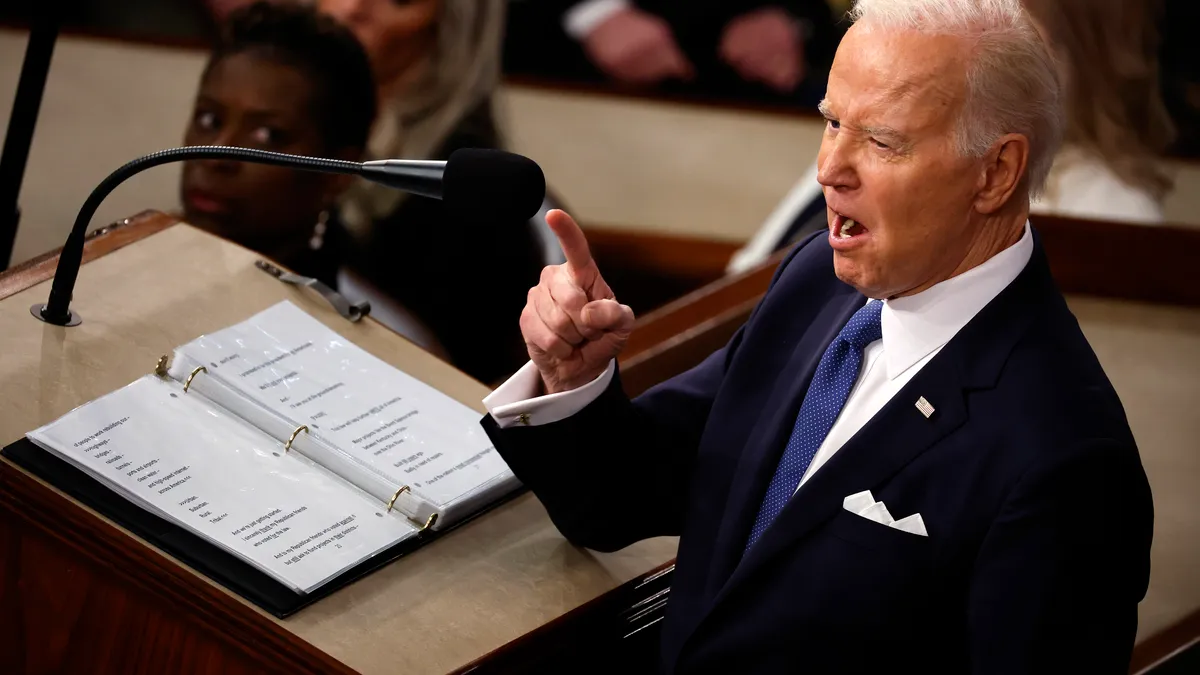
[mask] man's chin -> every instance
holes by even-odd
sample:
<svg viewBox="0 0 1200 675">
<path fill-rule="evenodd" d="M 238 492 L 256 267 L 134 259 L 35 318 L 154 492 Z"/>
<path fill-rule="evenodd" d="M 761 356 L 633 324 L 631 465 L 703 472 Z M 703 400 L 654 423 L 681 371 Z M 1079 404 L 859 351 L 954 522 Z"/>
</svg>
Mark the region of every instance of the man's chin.
<svg viewBox="0 0 1200 675">
<path fill-rule="evenodd" d="M 859 276 L 861 276 L 861 269 L 859 264 L 848 255 L 842 252 L 834 251 L 833 256 L 834 271 L 839 280 L 850 285 L 855 286 Z"/>
<path fill-rule="evenodd" d="M 872 282 L 871 276 L 858 261 L 852 259 L 850 255 L 834 251 L 834 262 L 835 274 L 840 281 L 854 288 L 859 292 L 868 297 L 877 297 L 871 294 L 875 286 Z"/>
</svg>

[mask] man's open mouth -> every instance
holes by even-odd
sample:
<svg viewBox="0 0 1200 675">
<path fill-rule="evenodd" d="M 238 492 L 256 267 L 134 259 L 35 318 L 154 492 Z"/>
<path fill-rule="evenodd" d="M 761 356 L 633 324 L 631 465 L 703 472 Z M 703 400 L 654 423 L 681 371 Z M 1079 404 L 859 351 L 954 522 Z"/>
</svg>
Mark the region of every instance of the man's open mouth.
<svg viewBox="0 0 1200 675">
<path fill-rule="evenodd" d="M 832 234 L 835 239 L 851 239 L 869 231 L 862 224 L 855 219 L 836 212 L 834 212 L 834 221 L 832 224 Z"/>
</svg>

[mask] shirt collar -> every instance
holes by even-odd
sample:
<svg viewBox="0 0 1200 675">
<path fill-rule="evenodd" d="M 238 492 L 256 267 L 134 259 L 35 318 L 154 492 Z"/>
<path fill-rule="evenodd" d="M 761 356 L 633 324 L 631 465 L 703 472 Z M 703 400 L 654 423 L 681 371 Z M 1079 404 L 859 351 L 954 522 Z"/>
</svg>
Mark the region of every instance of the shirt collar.
<svg viewBox="0 0 1200 675">
<path fill-rule="evenodd" d="M 1030 260 L 1034 247 L 1030 225 L 1027 220 L 1021 240 L 973 269 L 939 283 L 915 295 L 885 300 L 881 315 L 882 339 L 889 380 L 897 378 L 924 358 L 946 344 L 980 311 L 1018 276 Z"/>
</svg>

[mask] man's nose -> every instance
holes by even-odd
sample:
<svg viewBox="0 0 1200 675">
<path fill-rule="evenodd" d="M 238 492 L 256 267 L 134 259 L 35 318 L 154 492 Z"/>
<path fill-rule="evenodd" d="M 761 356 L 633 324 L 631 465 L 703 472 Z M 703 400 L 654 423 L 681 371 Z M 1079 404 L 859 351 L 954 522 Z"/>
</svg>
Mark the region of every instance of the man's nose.
<svg viewBox="0 0 1200 675">
<path fill-rule="evenodd" d="M 852 148 L 846 135 L 839 135 L 838 137 L 825 139 L 818 157 L 818 182 L 825 187 L 853 189 L 858 186 L 858 178 Z"/>
</svg>

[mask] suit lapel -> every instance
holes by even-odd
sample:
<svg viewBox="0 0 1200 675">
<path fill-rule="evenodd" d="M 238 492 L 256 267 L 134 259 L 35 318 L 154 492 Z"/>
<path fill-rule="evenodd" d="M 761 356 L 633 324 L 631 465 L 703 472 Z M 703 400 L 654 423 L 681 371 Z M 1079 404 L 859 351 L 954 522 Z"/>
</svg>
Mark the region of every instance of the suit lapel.
<svg viewBox="0 0 1200 675">
<path fill-rule="evenodd" d="M 775 384 L 760 416 L 747 439 L 734 475 L 727 501 L 728 505 L 718 531 L 718 537 L 714 550 L 718 558 L 710 569 L 709 593 L 714 593 L 724 584 L 740 561 L 752 522 L 792 429 L 804 395 L 825 350 L 854 313 L 865 303 L 865 297 L 846 286 L 846 291 L 831 298 L 813 319 L 811 325 L 825 327 L 807 331 L 796 345 L 785 368 L 776 375 Z"/>
</svg>

